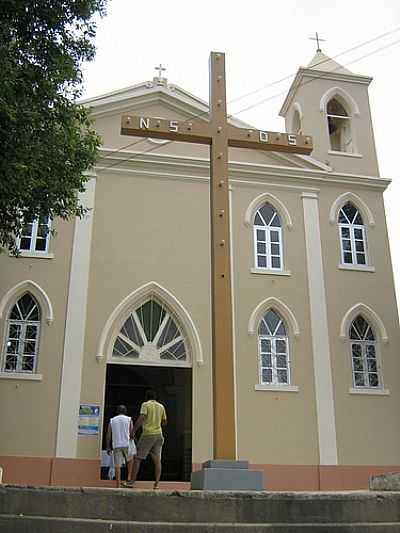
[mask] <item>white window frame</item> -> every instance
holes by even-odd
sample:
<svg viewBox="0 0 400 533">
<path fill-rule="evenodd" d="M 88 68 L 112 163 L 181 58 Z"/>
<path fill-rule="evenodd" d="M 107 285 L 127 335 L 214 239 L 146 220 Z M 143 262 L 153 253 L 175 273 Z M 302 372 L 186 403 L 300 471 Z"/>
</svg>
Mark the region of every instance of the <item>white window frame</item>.
<svg viewBox="0 0 400 533">
<path fill-rule="evenodd" d="M 32 224 L 32 229 L 30 235 L 25 235 L 21 234 L 16 240 L 17 246 L 22 255 L 25 253 L 42 255 L 43 254 L 48 254 L 50 237 L 51 224 L 51 220 L 49 217 L 46 224 L 48 229 L 45 241 L 45 250 L 36 250 L 36 244 L 38 240 L 39 218 L 35 218 L 32 222 L 26 222 L 26 224 Z M 21 241 L 22 237 L 30 238 L 30 245 L 29 249 L 23 248 L 25 249 L 20 249 Z"/>
<path fill-rule="evenodd" d="M 288 336 L 282 336 L 258 335 L 259 367 L 259 385 L 272 385 L 285 387 L 291 384 L 289 345 L 289 340 Z M 272 381 L 270 382 L 264 381 L 262 375 L 262 370 L 268 367 L 262 366 L 262 355 L 266 353 L 261 351 L 262 340 L 269 340 L 271 343 L 271 347 Z M 276 341 L 284 341 L 286 346 L 286 354 L 287 364 L 286 368 L 279 368 L 279 370 L 285 370 L 287 373 L 287 382 L 280 382 L 278 378 L 277 355 L 281 355 L 276 353 Z"/>
<path fill-rule="evenodd" d="M 284 258 L 283 247 L 282 226 L 260 225 L 253 223 L 253 244 L 254 264 L 256 269 L 268 271 L 268 270 L 280 272 L 284 270 Z M 265 254 L 258 253 L 257 244 L 265 242 L 266 250 Z M 260 266 L 258 263 L 258 256 L 260 255 L 266 257 L 266 266 Z M 278 244 L 280 252 L 279 255 L 275 254 L 272 254 L 272 244 Z M 277 242 L 271 242 L 271 231 L 277 232 L 279 241 Z M 263 231 L 265 236 L 265 241 L 259 241 L 257 237 L 257 231 Z M 280 267 L 272 266 L 272 258 L 279 257 L 280 261 Z M 280 216 L 272 204 L 270 204 L 276 214 L 272 217 L 271 222 L 276 215 L 281 220 Z M 258 213 L 261 218 L 263 218 L 259 211 L 259 207 L 254 216 L 254 221 Z"/>
<path fill-rule="evenodd" d="M 349 338 L 350 346 L 350 353 L 352 369 L 352 381 L 354 389 L 359 390 L 381 390 L 384 388 L 383 384 L 382 367 L 381 369 L 380 359 L 378 351 L 378 344 L 376 340 L 359 340 Z M 357 370 L 354 368 L 353 349 L 352 350 L 353 345 L 359 345 L 361 348 L 361 356 L 363 367 L 363 371 Z M 376 367 L 376 372 L 368 372 L 368 365 L 367 346 L 374 346 Z M 378 385 L 376 386 L 370 385 L 368 377 L 369 374 L 377 374 L 378 378 Z M 363 373 L 365 385 L 356 385 L 355 373 Z"/>
<path fill-rule="evenodd" d="M 347 106 L 342 103 L 340 98 L 337 98 L 337 95 L 333 95 L 327 102 L 326 107 L 326 120 L 330 150 L 335 153 L 346 154 L 352 154 L 356 152 L 355 147 L 354 139 L 353 122 L 351 116 L 346 108 Z M 329 118 L 336 119 L 340 119 L 347 120 L 351 138 L 351 150 L 342 149 L 338 150 L 333 147 L 331 141 L 331 135 L 329 131 Z M 328 112 L 328 104 L 333 100 L 337 100 L 340 105 L 342 106 L 346 113 L 346 115 L 336 115 Z"/>
<path fill-rule="evenodd" d="M 36 374 L 41 330 L 41 320 L 36 321 L 28 320 L 7 319 L 6 323 L 4 343 L 3 345 L 1 367 L 1 372 L 12 375 L 15 374 Z M 21 331 L 18 340 L 17 358 L 16 368 L 12 370 L 6 369 L 7 357 L 7 351 L 10 338 L 10 330 L 12 325 L 21 326 Z M 24 343 L 26 342 L 26 331 L 28 326 L 33 326 L 37 329 L 35 340 L 27 339 L 35 343 L 34 353 L 28 355 L 34 359 L 33 360 L 32 370 L 26 370 L 22 369 Z M 31 295 L 39 310 L 39 316 L 41 316 L 41 310 L 39 304 L 35 298 Z M 10 309 L 10 313 L 19 300 L 19 298 Z"/>
<path fill-rule="evenodd" d="M 365 225 L 354 224 L 338 223 L 339 230 L 339 234 L 341 253 L 341 262 L 343 266 L 350 265 L 354 265 L 362 267 L 370 265 L 369 264 L 366 234 Z M 358 252 L 356 249 L 356 241 L 360 241 L 361 239 L 355 239 L 355 230 L 361 230 L 362 234 L 362 239 L 364 250 L 363 252 Z M 342 228 L 348 228 L 350 236 L 349 239 L 342 237 Z M 350 240 L 351 250 L 344 250 L 343 240 Z M 365 257 L 365 263 L 359 263 L 357 257 L 357 253 L 363 253 Z M 351 253 L 352 257 L 352 263 L 345 262 L 344 253 Z"/>
</svg>

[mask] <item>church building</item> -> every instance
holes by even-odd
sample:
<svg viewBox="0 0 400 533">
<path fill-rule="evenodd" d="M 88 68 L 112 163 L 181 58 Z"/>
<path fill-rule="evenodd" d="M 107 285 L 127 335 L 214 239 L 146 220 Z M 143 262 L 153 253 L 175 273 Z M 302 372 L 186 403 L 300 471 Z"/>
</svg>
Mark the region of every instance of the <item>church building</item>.
<svg viewBox="0 0 400 533">
<path fill-rule="evenodd" d="M 21 256 L 0 255 L 0 403 L 1 423 L 0 460 L 4 482 L 61 485 L 105 485 L 105 429 L 118 404 L 127 404 L 128 414 L 136 419 L 147 388 L 155 388 L 168 416 L 163 461 L 163 487 L 189 487 L 190 473 L 213 455 L 213 395 L 210 261 L 209 146 L 121 135 L 121 116 L 126 113 L 183 121 L 208 120 L 208 104 L 161 76 L 149 81 L 86 100 L 102 143 L 96 167 L 88 171 L 88 183 L 80 201 L 90 210 L 81 220 L 28 220 L 18 243 Z M 263 470 L 266 490 L 327 490 L 367 488 L 369 475 L 400 470 L 400 387 L 399 326 L 383 199 L 390 180 L 379 175 L 368 91 L 372 78 L 351 72 L 318 50 L 311 62 L 298 70 L 281 109 L 287 133 L 311 135 L 314 149 L 310 156 L 239 148 L 229 148 L 229 177 L 237 458 L 249 461 L 252 469 Z M 140 479 L 150 479 L 153 470 L 146 463 Z M 252 127 L 232 117 L 230 123 L 243 129 Z"/>
</svg>

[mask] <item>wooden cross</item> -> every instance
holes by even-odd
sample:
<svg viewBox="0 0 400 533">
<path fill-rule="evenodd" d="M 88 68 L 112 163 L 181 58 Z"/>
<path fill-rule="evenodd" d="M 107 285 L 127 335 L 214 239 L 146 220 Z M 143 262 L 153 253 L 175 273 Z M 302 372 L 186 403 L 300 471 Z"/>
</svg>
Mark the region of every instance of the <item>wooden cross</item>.
<svg viewBox="0 0 400 533">
<path fill-rule="evenodd" d="M 228 159 L 228 147 L 234 147 L 305 154 L 310 154 L 312 150 L 312 138 L 307 136 L 234 127 L 228 123 L 226 108 L 225 57 L 223 53 L 212 52 L 210 56 L 210 106 L 209 121 L 198 119 L 182 121 L 127 115 L 122 115 L 121 134 L 135 136 L 156 138 L 210 145 L 210 186 L 211 246 L 212 332 L 213 392 L 213 411 L 214 459 L 236 459 L 236 431 L 234 377 L 233 330 L 231 284 Z"/>
<path fill-rule="evenodd" d="M 167 70 L 163 67 L 161 63 L 160 62 L 159 66 L 154 67 L 156 71 L 157 69 L 159 74 L 158 78 L 159 77 L 161 80 L 162 76 L 162 72 Z"/>
</svg>

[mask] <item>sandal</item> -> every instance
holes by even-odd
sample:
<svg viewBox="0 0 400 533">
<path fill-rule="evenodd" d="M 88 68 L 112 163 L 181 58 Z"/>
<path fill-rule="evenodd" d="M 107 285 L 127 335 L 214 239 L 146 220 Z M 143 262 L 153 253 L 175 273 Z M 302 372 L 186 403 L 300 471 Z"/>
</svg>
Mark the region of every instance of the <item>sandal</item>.
<svg viewBox="0 0 400 533">
<path fill-rule="evenodd" d="M 132 481 L 122 481 L 121 483 L 122 487 L 129 488 L 133 488 L 134 485 Z"/>
</svg>

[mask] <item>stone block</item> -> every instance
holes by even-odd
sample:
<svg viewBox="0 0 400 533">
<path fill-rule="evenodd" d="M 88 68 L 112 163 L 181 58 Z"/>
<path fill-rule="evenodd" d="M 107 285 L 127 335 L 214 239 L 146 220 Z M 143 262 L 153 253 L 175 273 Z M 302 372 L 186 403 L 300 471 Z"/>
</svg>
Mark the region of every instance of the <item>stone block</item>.
<svg viewBox="0 0 400 533">
<path fill-rule="evenodd" d="M 400 491 L 400 473 L 391 473 L 387 474 L 383 474 L 370 477 L 369 482 L 369 489 L 375 491 Z"/>
</svg>

